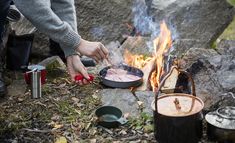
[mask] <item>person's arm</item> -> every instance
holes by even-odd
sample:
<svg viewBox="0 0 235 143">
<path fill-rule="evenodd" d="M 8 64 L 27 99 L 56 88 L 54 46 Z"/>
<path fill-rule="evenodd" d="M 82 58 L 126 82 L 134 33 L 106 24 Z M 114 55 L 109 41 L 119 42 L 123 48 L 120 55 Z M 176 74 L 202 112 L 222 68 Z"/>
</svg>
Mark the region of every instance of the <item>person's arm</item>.
<svg viewBox="0 0 235 143">
<path fill-rule="evenodd" d="M 80 37 L 71 27 L 67 22 L 63 21 L 52 11 L 51 7 L 50 0 L 14 0 L 16 6 L 20 11 L 37 29 L 46 34 L 52 39 L 62 45 L 64 45 L 62 47 L 66 57 L 70 56 L 71 55 L 76 54 L 75 50 L 78 46 L 80 42 Z"/>
</svg>

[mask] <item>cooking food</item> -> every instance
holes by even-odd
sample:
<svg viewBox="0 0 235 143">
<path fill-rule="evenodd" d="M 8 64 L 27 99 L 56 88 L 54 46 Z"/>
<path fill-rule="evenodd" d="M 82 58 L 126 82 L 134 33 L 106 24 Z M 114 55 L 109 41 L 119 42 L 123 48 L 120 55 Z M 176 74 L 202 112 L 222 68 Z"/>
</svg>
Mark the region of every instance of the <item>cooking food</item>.
<svg viewBox="0 0 235 143">
<path fill-rule="evenodd" d="M 110 68 L 110 70 L 109 68 L 105 77 L 105 79 L 118 82 L 127 82 L 136 81 L 141 79 L 141 77 L 131 74 L 126 70 L 119 68 Z"/>
</svg>

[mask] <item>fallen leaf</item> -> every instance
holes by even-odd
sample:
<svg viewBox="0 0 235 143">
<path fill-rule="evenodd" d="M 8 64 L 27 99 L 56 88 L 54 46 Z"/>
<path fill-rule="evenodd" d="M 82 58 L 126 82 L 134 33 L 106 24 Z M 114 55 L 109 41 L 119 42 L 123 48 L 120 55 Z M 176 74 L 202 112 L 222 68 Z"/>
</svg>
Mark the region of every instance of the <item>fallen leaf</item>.
<svg viewBox="0 0 235 143">
<path fill-rule="evenodd" d="M 78 102 L 80 101 L 78 98 L 74 97 L 72 97 L 72 100 L 77 103 Z"/>
<path fill-rule="evenodd" d="M 66 86 L 66 83 L 62 84 L 61 84 L 56 88 L 62 88 Z"/>
<path fill-rule="evenodd" d="M 85 130 L 89 130 L 88 129 L 91 125 L 91 123 L 88 123 L 85 128 Z"/>
<path fill-rule="evenodd" d="M 121 130 L 119 133 L 123 135 L 126 135 L 128 133 L 124 130 Z"/>
<path fill-rule="evenodd" d="M 20 102 L 24 101 L 24 99 L 20 97 L 16 100 L 18 100 Z"/>
<path fill-rule="evenodd" d="M 153 125 L 147 124 L 149 125 L 145 125 L 143 128 L 145 133 L 149 133 L 153 131 L 154 129 Z"/>
<path fill-rule="evenodd" d="M 54 114 L 52 118 L 51 116 L 51 120 L 56 121 L 58 121 L 60 118 L 60 116 L 55 114 L 55 116 Z"/>
<path fill-rule="evenodd" d="M 92 96 L 94 99 L 98 99 L 98 98 L 97 94 L 93 94 Z"/>
<path fill-rule="evenodd" d="M 139 106 L 143 106 L 145 104 L 141 101 L 137 101 L 137 103 Z"/>
<path fill-rule="evenodd" d="M 56 143 L 67 143 L 67 139 L 66 138 L 62 136 L 62 137 L 57 138 L 55 142 Z"/>
<path fill-rule="evenodd" d="M 122 116 L 124 116 L 124 118 L 128 118 L 130 115 L 130 113 L 126 113 Z"/>
<path fill-rule="evenodd" d="M 91 138 L 90 143 L 96 143 L 97 141 L 97 139 L 92 139 Z"/>
<path fill-rule="evenodd" d="M 60 124 L 55 123 L 53 130 L 58 129 L 64 127 L 62 126 L 64 125 Z"/>
</svg>

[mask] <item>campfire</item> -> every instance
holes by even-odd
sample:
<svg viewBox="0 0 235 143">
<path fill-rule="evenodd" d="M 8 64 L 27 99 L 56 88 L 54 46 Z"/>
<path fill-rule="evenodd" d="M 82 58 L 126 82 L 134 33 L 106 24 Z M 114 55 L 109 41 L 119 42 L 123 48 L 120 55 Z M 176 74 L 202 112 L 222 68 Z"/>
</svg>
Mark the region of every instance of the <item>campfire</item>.
<svg viewBox="0 0 235 143">
<path fill-rule="evenodd" d="M 172 41 L 171 32 L 168 28 L 165 22 L 166 21 L 163 21 L 160 26 L 160 32 L 159 36 L 154 39 L 152 47 L 153 45 L 154 50 L 152 54 L 152 56 L 139 55 L 130 53 L 128 50 L 125 50 L 124 57 L 125 62 L 129 65 L 134 67 L 139 68 L 144 72 L 144 76 L 143 78 L 144 82 L 142 86 L 137 89 L 144 90 L 152 90 L 154 93 L 158 89 L 160 82 L 162 78 L 168 71 L 169 70 L 167 61 L 165 59 L 168 57 L 170 49 L 172 48 Z"/>
</svg>

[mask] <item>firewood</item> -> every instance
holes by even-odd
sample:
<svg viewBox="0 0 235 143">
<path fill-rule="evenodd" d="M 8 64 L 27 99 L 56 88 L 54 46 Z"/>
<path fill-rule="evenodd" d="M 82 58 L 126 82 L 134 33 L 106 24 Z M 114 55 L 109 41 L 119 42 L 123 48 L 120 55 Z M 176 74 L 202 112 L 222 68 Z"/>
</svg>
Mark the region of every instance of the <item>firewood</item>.
<svg viewBox="0 0 235 143">
<path fill-rule="evenodd" d="M 164 84 L 161 89 L 160 89 L 162 93 L 173 93 L 175 89 L 179 74 L 179 72 L 175 69 L 174 68 L 171 74 L 166 80 Z"/>
</svg>

